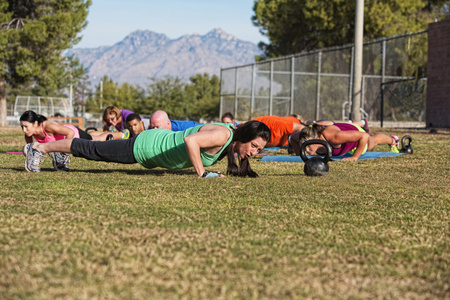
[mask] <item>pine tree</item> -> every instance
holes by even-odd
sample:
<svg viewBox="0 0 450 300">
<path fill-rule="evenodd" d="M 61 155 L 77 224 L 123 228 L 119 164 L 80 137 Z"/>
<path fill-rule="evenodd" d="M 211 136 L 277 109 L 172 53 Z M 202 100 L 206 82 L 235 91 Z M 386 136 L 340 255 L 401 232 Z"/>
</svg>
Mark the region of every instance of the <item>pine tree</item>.
<svg viewBox="0 0 450 300">
<path fill-rule="evenodd" d="M 66 58 L 62 55 L 63 51 L 75 45 L 80 39 L 78 33 L 87 25 L 86 20 L 88 8 L 91 4 L 91 0 L 0 0 L 0 20 L 1 24 L 0 39 L 0 51 L 2 58 L 0 73 L 0 126 L 6 126 L 6 98 L 5 85 L 9 84 L 14 87 L 31 80 L 46 91 L 50 91 L 60 87 L 64 80 L 61 78 L 66 78 L 66 83 L 70 75 L 66 70 L 65 65 Z"/>
<path fill-rule="evenodd" d="M 263 51 L 265 59 L 297 53 L 304 51 L 353 43 L 354 33 L 355 1 L 343 0 L 256 0 L 254 4 L 252 20 L 255 26 L 259 27 L 261 33 L 269 38 L 270 44 L 261 42 L 259 46 Z M 364 40 L 372 40 L 378 38 L 425 30 L 428 24 L 437 19 L 449 18 L 448 11 L 450 1 L 434 0 L 366 0 L 364 16 Z"/>
</svg>

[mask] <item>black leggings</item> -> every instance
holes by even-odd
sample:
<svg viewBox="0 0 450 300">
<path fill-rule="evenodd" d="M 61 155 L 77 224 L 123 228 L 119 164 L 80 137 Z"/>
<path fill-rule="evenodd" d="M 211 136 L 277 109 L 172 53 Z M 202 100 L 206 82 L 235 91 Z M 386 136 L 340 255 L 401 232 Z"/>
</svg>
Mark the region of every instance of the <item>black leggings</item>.
<svg viewBox="0 0 450 300">
<path fill-rule="evenodd" d="M 134 144 L 137 136 L 129 139 L 125 139 L 104 141 L 92 141 L 80 138 L 72 140 L 71 149 L 71 153 L 76 157 L 81 157 L 90 160 L 121 163 L 124 164 L 130 164 L 137 163 L 133 153 Z"/>
</svg>

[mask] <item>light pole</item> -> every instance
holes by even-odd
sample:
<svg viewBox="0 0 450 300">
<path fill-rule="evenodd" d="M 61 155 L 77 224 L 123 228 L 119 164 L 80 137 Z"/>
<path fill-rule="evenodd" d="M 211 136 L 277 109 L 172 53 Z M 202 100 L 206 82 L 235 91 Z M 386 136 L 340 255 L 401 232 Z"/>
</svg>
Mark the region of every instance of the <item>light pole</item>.
<svg viewBox="0 0 450 300">
<path fill-rule="evenodd" d="M 100 79 L 100 109 L 103 109 L 103 103 L 102 105 L 103 99 L 103 81 L 104 80 Z"/>
<path fill-rule="evenodd" d="M 66 56 L 64 59 L 64 64 L 66 64 L 68 66 L 70 74 L 69 72 L 69 117 L 73 117 L 74 113 L 73 106 L 73 86 L 72 67 L 70 63 L 70 62 Z"/>
<path fill-rule="evenodd" d="M 363 40 L 364 18 L 364 0 L 356 0 L 355 15 L 354 57 L 353 87 L 352 100 L 352 110 L 350 118 L 360 122 L 361 118 L 361 114 L 360 107 L 361 109 L 362 85 L 362 73 L 363 51 Z"/>
</svg>

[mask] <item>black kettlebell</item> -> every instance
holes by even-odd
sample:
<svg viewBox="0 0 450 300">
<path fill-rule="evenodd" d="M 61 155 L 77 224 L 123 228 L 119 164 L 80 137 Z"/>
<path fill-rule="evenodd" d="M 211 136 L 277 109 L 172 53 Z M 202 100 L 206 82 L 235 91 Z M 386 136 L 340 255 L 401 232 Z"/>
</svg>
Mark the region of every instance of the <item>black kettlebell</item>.
<svg viewBox="0 0 450 300">
<path fill-rule="evenodd" d="M 401 141 L 402 147 L 401 152 L 403 152 L 407 154 L 413 154 L 413 149 L 411 145 L 412 145 L 412 138 L 408 135 L 406 135 L 402 137 Z M 408 141 L 408 143 L 405 142 Z"/>
<path fill-rule="evenodd" d="M 308 176 L 323 176 L 328 174 L 329 168 L 327 163 L 331 158 L 332 154 L 332 150 L 331 145 L 327 142 L 323 140 L 317 139 L 312 139 L 306 141 L 301 144 L 300 151 L 300 156 L 305 163 L 304 168 L 304 173 Z M 305 152 L 307 146 L 313 144 L 319 144 L 325 146 L 327 152 L 324 157 L 316 157 L 308 158 Z"/>
</svg>

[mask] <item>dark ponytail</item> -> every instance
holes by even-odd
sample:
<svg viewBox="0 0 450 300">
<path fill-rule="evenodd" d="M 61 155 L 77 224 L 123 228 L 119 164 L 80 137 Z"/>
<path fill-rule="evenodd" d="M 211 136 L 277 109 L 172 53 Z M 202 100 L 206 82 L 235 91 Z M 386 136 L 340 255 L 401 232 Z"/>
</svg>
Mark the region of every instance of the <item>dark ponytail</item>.
<svg viewBox="0 0 450 300">
<path fill-rule="evenodd" d="M 44 116 L 39 114 L 37 114 L 33 111 L 29 110 L 23 113 L 20 118 L 20 121 L 25 121 L 33 124 L 37 121 L 39 125 L 43 122 L 47 120 L 48 119 Z"/>
</svg>

